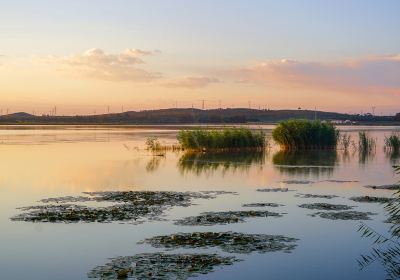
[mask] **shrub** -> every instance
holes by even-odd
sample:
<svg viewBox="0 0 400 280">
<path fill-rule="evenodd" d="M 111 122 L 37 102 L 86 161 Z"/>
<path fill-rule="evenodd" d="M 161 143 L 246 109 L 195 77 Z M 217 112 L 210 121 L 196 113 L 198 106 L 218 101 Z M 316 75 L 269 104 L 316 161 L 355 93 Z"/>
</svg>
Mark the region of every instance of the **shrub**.
<svg viewBox="0 0 400 280">
<path fill-rule="evenodd" d="M 318 149 L 335 149 L 339 138 L 339 132 L 333 124 L 327 122 L 303 120 L 289 120 L 279 123 L 278 125 L 272 132 L 273 139 L 285 150 L 295 150 Z"/>
</svg>

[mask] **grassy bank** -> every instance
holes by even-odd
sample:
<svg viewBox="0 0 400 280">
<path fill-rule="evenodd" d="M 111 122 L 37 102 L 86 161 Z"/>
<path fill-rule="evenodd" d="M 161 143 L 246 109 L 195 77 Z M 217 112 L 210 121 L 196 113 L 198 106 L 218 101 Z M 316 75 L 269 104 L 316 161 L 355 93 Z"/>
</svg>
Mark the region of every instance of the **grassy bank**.
<svg viewBox="0 0 400 280">
<path fill-rule="evenodd" d="M 228 128 L 221 130 L 203 129 L 181 130 L 178 134 L 177 138 L 183 149 L 194 150 L 247 150 L 245 149 L 254 150 L 261 150 L 265 148 L 266 144 L 266 140 L 265 133 L 260 130 L 255 131 L 247 128 Z"/>
<path fill-rule="evenodd" d="M 318 149 L 335 149 L 339 138 L 339 132 L 333 124 L 319 121 L 299 120 L 290 120 L 279 123 L 272 133 L 273 138 L 280 146 L 284 150 L 295 150 Z"/>
</svg>

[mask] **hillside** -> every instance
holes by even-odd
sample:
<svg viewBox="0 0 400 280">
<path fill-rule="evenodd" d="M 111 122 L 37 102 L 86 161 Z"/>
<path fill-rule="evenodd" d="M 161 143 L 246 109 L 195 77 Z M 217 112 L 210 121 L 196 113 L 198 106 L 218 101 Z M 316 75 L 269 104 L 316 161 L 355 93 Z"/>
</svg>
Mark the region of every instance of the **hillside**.
<svg viewBox="0 0 400 280">
<path fill-rule="evenodd" d="M 177 109 L 166 109 L 142 111 L 130 111 L 122 113 L 117 113 L 97 115 L 63 116 L 36 116 L 21 112 L 0 116 L 0 124 L 135 124 L 139 125 L 182 124 L 232 123 L 275 123 L 286 119 L 297 118 L 312 119 L 317 118 L 321 120 L 348 121 L 363 123 L 371 123 L 394 124 L 400 123 L 400 114 L 393 116 L 374 116 L 370 114 L 360 115 L 354 115 L 330 112 L 303 110 L 261 110 L 241 108 L 233 109 L 218 109 L 204 110 L 188 108 Z"/>
</svg>

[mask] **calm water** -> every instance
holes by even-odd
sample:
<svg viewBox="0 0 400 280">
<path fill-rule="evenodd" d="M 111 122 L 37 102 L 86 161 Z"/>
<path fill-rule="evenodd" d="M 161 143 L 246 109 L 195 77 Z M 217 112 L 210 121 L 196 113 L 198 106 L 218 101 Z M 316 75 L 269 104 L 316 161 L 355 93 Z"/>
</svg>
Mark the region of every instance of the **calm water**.
<svg viewBox="0 0 400 280">
<path fill-rule="evenodd" d="M 360 271 L 357 262 L 361 254 L 367 254 L 371 248 L 371 240 L 362 238 L 357 231 L 360 221 L 335 221 L 307 216 L 315 211 L 297 207 L 300 203 L 323 202 L 358 206 L 355 210 L 377 212 L 367 224 L 382 232 L 387 232 L 382 204 L 363 204 L 348 200 L 349 197 L 362 195 L 391 196 L 391 191 L 368 189 L 362 186 L 369 184 L 391 184 L 400 180 L 394 173 L 391 166 L 399 161 L 398 156 L 385 153 L 383 149 L 383 137 L 400 128 L 392 127 L 342 127 L 356 139 L 358 129 L 368 129 L 378 140 L 376 153 L 366 156 L 360 155 L 350 149 L 350 153 L 324 151 L 295 154 L 280 153 L 273 145 L 267 154 L 243 154 L 230 157 L 225 155 L 213 156 L 196 156 L 170 152 L 164 157 L 154 157 L 143 149 L 145 139 L 149 136 L 156 136 L 166 143 L 174 143 L 177 127 L 164 128 L 102 127 L 75 127 L 71 126 L 33 127 L 1 126 L 0 134 L 0 279 L 86 279 L 86 273 L 96 266 L 105 264 L 110 257 L 127 256 L 145 252 L 160 251 L 147 245 L 136 245 L 138 241 L 154 235 L 197 231 L 231 231 L 272 234 L 281 234 L 299 239 L 297 248 L 291 253 L 275 253 L 238 255 L 243 261 L 227 267 L 219 268 L 213 273 L 199 276 L 200 279 L 385 279 L 385 269 L 377 262 Z M 177 207 L 167 212 L 169 221 L 149 222 L 139 225 L 112 223 L 108 224 L 94 223 L 63 224 L 12 222 L 9 218 L 21 212 L 16 207 L 34 205 L 42 198 L 81 194 L 85 191 L 103 191 L 107 190 L 171 190 L 179 191 L 222 190 L 239 192 L 237 196 L 221 196 L 213 200 L 199 200 L 190 208 Z M 210 227 L 182 227 L 174 225 L 172 220 L 206 211 L 245 210 L 241 205 L 252 202 L 276 202 L 286 206 L 269 210 L 288 213 L 281 218 L 271 219 L 251 219 L 244 223 Z M 330 194 L 341 196 L 331 200 L 298 198 L 295 193 Z M 259 193 L 256 189 L 266 187 L 287 187 L 294 191 L 283 193 Z M 317 183 L 300 185 L 289 185 L 279 182 L 286 179 L 311 180 Z M 351 183 L 333 183 L 324 180 L 358 180 Z M 202 251 L 223 253 L 217 249 L 207 249 Z M 271 126 L 265 126 L 266 131 L 270 131 Z"/>
</svg>

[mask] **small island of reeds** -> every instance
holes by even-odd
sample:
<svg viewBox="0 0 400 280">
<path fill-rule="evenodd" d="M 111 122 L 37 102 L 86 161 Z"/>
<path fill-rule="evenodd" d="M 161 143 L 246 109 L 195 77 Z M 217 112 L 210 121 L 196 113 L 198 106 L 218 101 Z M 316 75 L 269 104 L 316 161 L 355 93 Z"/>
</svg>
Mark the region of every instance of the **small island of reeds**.
<svg viewBox="0 0 400 280">
<path fill-rule="evenodd" d="M 187 130 L 181 130 L 178 134 L 177 138 L 182 148 L 187 150 L 208 151 L 228 151 L 251 150 L 264 150 L 267 144 L 265 132 L 261 130 L 253 130 L 241 127 L 239 128 L 227 128 L 218 130 L 216 129 L 207 129 L 203 128 Z"/>
<path fill-rule="evenodd" d="M 328 122 L 322 122 L 318 120 L 313 121 L 307 120 L 287 120 L 279 123 L 276 128 L 272 132 L 272 137 L 280 146 L 282 150 L 297 150 L 320 149 L 335 149 L 339 138 L 339 131 L 334 125 Z"/>
</svg>

